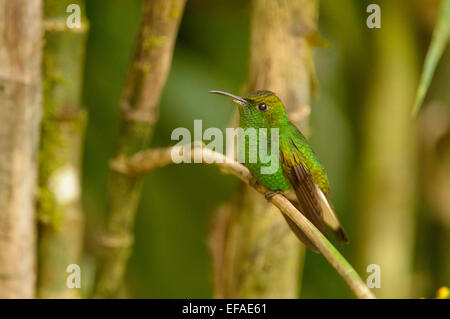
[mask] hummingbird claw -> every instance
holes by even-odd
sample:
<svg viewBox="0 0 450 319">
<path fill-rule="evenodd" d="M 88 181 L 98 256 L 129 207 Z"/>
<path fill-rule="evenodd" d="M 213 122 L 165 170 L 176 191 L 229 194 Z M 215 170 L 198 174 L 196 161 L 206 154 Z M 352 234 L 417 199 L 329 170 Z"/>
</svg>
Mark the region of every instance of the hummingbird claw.
<svg viewBox="0 0 450 319">
<path fill-rule="evenodd" d="M 250 185 L 254 187 L 258 186 L 258 183 L 256 178 L 255 177 L 251 177 L 250 181 L 249 182 Z"/>
<path fill-rule="evenodd" d="M 278 194 L 282 194 L 282 191 L 278 190 L 279 191 L 272 191 L 268 192 L 264 195 L 266 199 L 267 200 L 268 200 L 274 196 Z"/>
</svg>

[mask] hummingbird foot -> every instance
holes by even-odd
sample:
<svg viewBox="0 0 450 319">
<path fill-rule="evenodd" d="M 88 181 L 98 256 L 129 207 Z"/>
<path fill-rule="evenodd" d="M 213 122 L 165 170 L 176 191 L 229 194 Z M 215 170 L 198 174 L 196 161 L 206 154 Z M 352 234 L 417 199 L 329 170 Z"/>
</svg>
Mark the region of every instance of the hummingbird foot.
<svg viewBox="0 0 450 319">
<path fill-rule="evenodd" d="M 255 187 L 259 185 L 257 179 L 255 177 L 251 177 L 251 178 L 249 182 L 250 185 L 254 187 Z"/>
<path fill-rule="evenodd" d="M 283 192 L 279 190 L 275 191 L 271 191 L 264 194 L 266 195 L 264 195 L 266 199 L 267 200 L 268 200 L 274 196 L 278 194 L 282 194 Z"/>
</svg>

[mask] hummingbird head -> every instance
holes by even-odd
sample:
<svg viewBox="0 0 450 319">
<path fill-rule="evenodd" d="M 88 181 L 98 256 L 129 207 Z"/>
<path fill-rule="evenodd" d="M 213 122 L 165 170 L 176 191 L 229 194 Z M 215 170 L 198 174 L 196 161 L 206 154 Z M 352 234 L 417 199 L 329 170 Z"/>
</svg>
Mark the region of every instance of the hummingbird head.
<svg viewBox="0 0 450 319">
<path fill-rule="evenodd" d="M 259 90 L 242 97 L 225 92 L 219 91 L 208 91 L 211 93 L 223 95 L 230 98 L 239 105 L 239 109 L 241 125 L 246 124 L 247 126 L 259 128 L 263 127 L 268 128 L 275 128 L 288 121 L 288 120 L 284 106 L 280 99 L 271 91 L 263 90 Z"/>
</svg>

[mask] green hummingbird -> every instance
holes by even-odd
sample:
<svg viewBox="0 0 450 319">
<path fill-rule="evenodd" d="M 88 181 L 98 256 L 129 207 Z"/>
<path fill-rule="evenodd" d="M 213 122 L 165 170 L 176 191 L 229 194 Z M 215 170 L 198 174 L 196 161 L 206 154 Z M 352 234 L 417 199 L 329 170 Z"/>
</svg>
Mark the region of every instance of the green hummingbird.
<svg viewBox="0 0 450 319">
<path fill-rule="evenodd" d="M 311 222 L 327 237 L 327 225 L 339 241 L 348 242 L 347 237 L 340 223 L 328 198 L 329 194 L 329 184 L 327 174 L 302 133 L 289 120 L 282 102 L 273 92 L 265 90 L 259 90 L 242 97 L 225 92 L 213 90 L 209 92 L 222 95 L 230 98 L 239 105 L 240 125 L 241 129 L 256 128 L 254 129 L 265 128 L 267 132 L 267 143 L 271 144 L 270 131 L 274 128 L 278 128 L 278 143 L 279 161 L 278 170 L 271 174 L 263 174 L 260 169 L 267 164 L 261 162 L 258 156 L 254 163 L 247 162 L 243 163 L 250 171 L 257 182 L 271 191 L 266 197 L 272 196 L 277 193 L 282 193 Z M 293 231 L 304 244 L 314 251 L 318 250 L 304 233 L 290 220 L 285 216 L 286 220 Z M 247 139 L 244 145 L 245 158 L 249 158 L 249 140 Z M 258 143 L 260 138 L 258 134 Z"/>
</svg>

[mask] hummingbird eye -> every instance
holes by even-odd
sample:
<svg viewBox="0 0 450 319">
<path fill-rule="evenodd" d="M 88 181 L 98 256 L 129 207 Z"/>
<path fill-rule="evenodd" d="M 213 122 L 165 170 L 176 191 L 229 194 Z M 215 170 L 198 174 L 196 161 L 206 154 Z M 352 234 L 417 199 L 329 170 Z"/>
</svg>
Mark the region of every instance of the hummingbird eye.
<svg viewBox="0 0 450 319">
<path fill-rule="evenodd" d="M 261 103 L 258 105 L 258 109 L 263 112 L 267 111 L 268 108 L 266 104 L 265 103 Z"/>
</svg>

